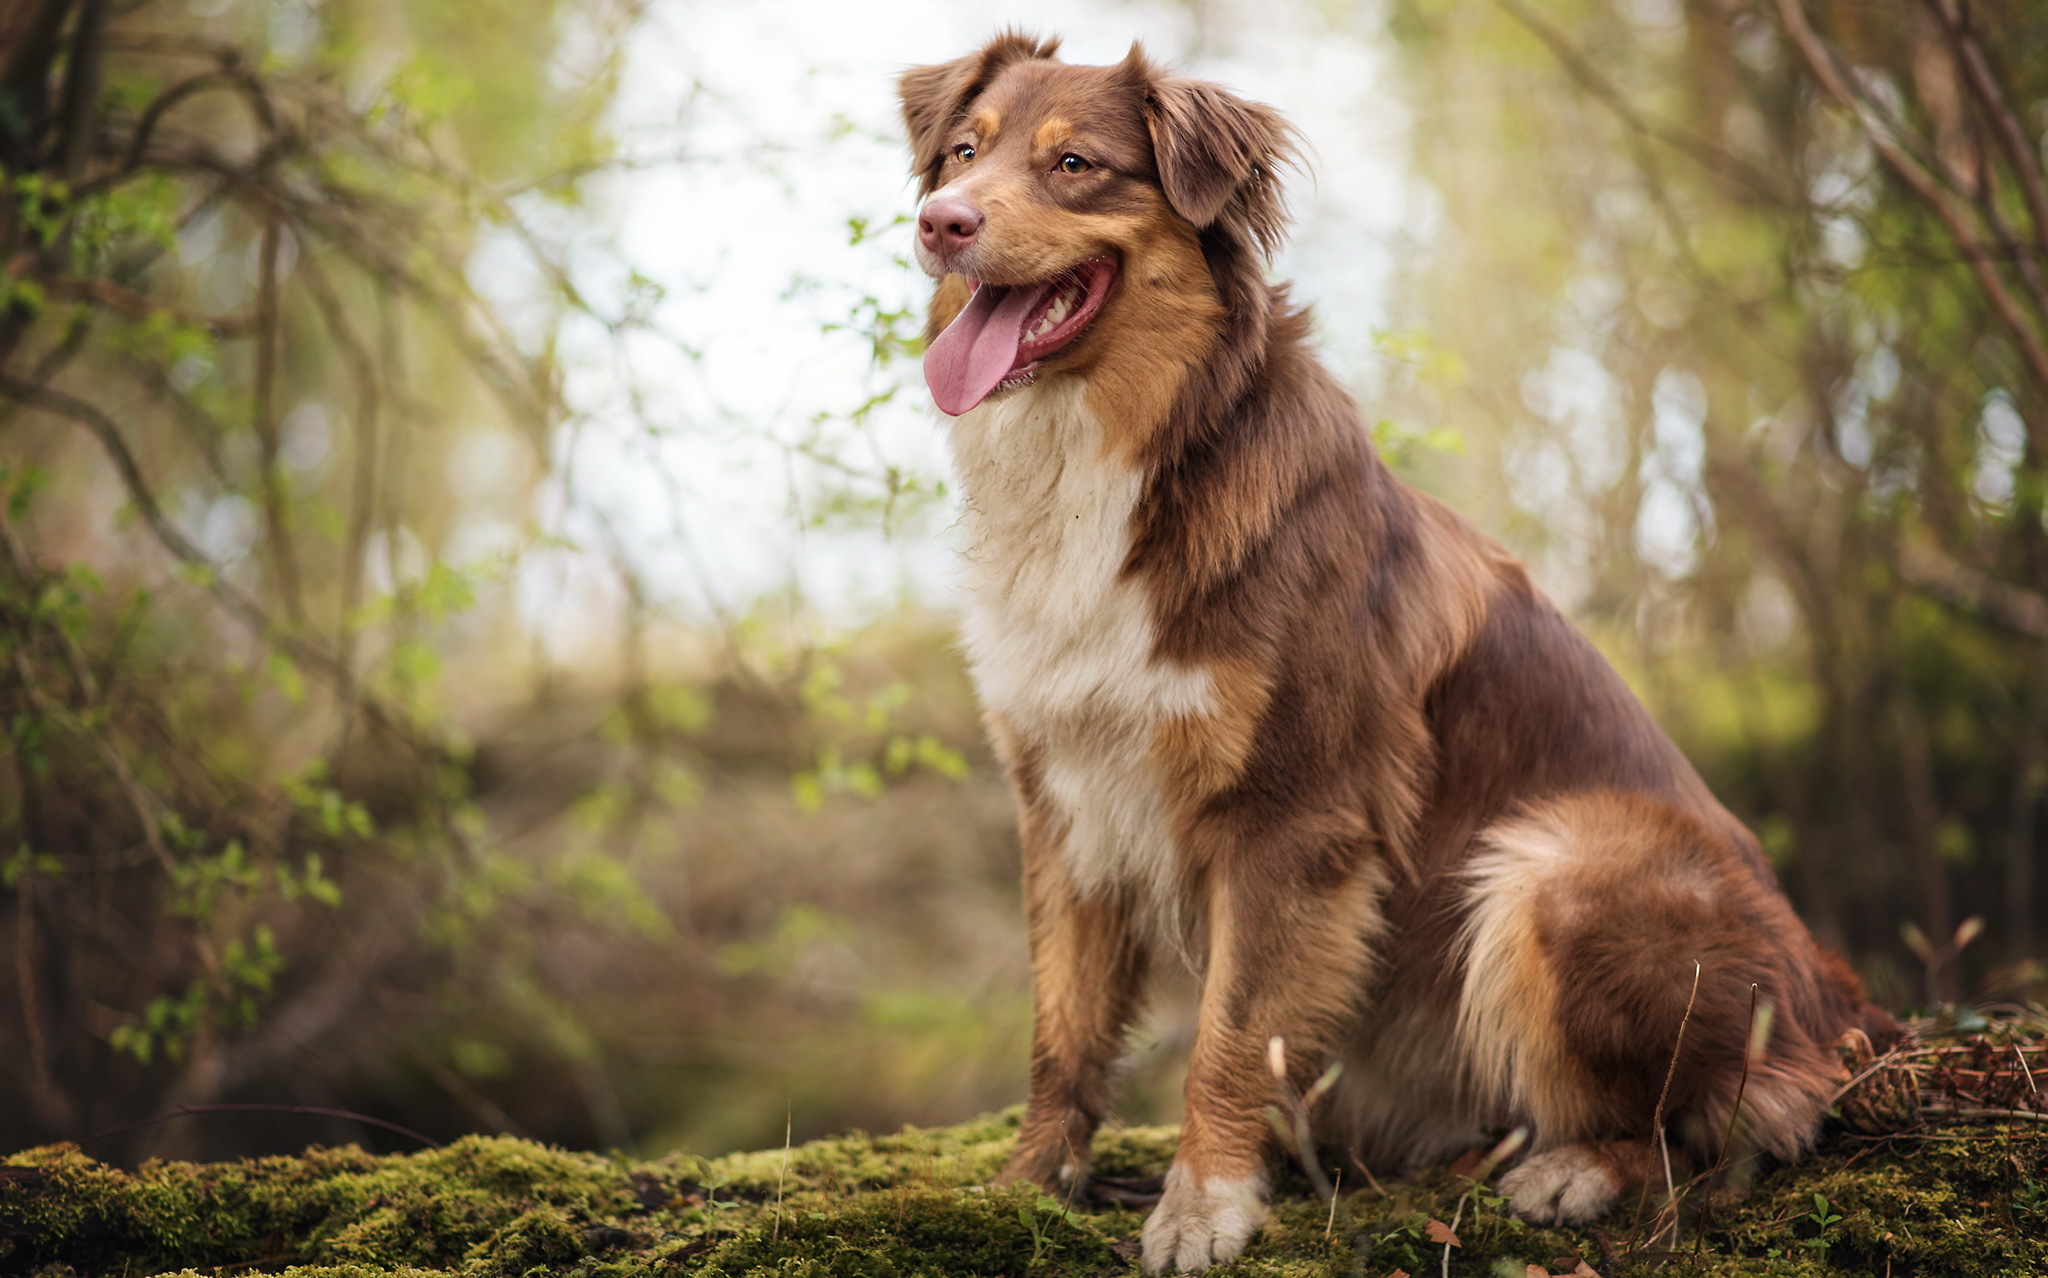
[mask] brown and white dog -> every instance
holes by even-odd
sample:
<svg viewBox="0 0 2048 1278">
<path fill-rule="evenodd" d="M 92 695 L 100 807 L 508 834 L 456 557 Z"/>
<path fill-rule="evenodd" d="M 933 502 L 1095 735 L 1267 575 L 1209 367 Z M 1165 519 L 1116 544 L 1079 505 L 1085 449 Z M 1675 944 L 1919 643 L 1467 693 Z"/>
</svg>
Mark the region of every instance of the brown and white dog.
<svg viewBox="0 0 2048 1278">
<path fill-rule="evenodd" d="M 1750 985 L 1776 1013 L 1740 1111 L 1754 1146 L 1789 1157 L 1811 1141 L 1840 1069 L 1831 1044 L 1852 1027 L 1884 1040 L 1895 1029 L 1840 961 L 1818 949 L 1777 888 L 1754 838 L 1723 808 L 1602 658 L 1531 585 L 1522 567 L 1452 511 L 1398 483 L 1372 451 L 1355 406 L 1315 358 L 1306 317 L 1264 273 L 1285 221 L 1274 170 L 1290 158 L 1290 130 L 1271 109 L 1155 67 L 1137 47 L 1115 67 L 1062 64 L 1055 44 L 1008 33 L 960 60 L 905 72 L 900 91 L 921 191 L 918 260 L 937 279 L 924 372 L 950 427 L 969 537 L 964 646 L 1019 805 L 1036 1008 L 1029 1109 L 1005 1176 L 1065 1192 L 1079 1181 L 1151 969 L 1184 961 L 1203 981 L 1179 1151 L 1143 1237 L 1145 1269 L 1197 1269 L 1238 1256 L 1264 1217 L 1270 1155 L 1268 1041 L 1282 1037 L 1297 1086 L 1344 1062 L 1328 1113 L 1367 1164 L 1422 1165 L 1526 1126 L 1530 1152 L 1500 1183 L 1520 1214 L 1576 1224 L 1602 1215 L 1649 1166 L 1659 1091 L 1678 1153 L 1711 1157 L 1728 1126 L 1750 1034 Z"/>
</svg>

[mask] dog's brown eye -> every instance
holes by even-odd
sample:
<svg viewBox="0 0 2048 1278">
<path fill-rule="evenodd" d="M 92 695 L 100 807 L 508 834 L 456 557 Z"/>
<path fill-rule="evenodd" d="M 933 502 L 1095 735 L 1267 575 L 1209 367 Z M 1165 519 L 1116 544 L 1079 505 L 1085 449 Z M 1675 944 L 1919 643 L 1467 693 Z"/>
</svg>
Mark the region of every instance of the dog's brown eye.
<svg viewBox="0 0 2048 1278">
<path fill-rule="evenodd" d="M 1058 167 L 1064 172 L 1071 174 L 1079 173 L 1092 167 L 1086 160 L 1079 156 L 1071 153 L 1062 157 Z"/>
<path fill-rule="evenodd" d="M 971 162 L 975 158 L 976 152 L 975 148 L 969 144 L 960 144 L 953 149 L 953 153 L 956 159 L 963 163 Z"/>
</svg>

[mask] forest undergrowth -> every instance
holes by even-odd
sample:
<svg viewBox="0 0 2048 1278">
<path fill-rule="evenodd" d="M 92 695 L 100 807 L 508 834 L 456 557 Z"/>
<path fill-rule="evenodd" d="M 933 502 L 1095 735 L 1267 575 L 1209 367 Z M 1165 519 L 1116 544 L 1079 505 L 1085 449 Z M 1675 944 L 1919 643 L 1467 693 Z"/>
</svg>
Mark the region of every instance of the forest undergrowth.
<svg viewBox="0 0 2048 1278">
<path fill-rule="evenodd" d="M 1022 1112 L 1015 1109 L 953 1126 L 845 1136 L 714 1158 L 581 1153 L 508 1137 L 470 1136 L 442 1147 L 378 1156 L 352 1146 L 223 1163 L 151 1161 L 125 1171 L 66 1143 L 22 1151 L 0 1162 L 0 1273 L 66 1278 L 276 1274 L 304 1278 L 716 1275 L 842 1275 L 853 1278 L 967 1274 L 1046 1278 L 1136 1271 L 1142 1216 L 1174 1152 L 1175 1128 L 1110 1125 L 1094 1141 L 1095 1181 L 1086 1197 L 1061 1201 L 1030 1187 L 989 1187 L 1014 1142 Z M 2048 1126 L 2037 1091 L 1988 1107 L 1986 1097 L 2034 1081 L 2027 1062 L 2044 1044 L 2002 1040 L 1995 1031 L 1916 1043 L 1864 1065 L 1816 1153 L 1798 1163 L 1725 1178 L 1718 1189 L 1650 1193 L 1590 1229 L 1548 1228 L 1514 1219 L 1473 1160 L 1399 1179 L 1371 1177 L 1323 1152 L 1303 1169 L 1334 1172 L 1334 1187 L 1296 1169 L 1281 1178 L 1273 1217 L 1243 1258 L 1216 1275 L 1356 1276 L 1745 1275 L 2011 1275 L 2048 1273 Z"/>
</svg>

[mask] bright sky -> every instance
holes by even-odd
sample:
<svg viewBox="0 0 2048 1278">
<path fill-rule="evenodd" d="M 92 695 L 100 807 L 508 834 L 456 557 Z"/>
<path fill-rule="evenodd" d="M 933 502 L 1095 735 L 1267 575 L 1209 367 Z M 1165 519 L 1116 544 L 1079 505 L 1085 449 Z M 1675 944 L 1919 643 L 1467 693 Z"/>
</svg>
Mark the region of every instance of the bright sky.
<svg viewBox="0 0 2048 1278">
<path fill-rule="evenodd" d="M 1280 108 L 1306 137 L 1314 173 L 1291 182 L 1297 234 L 1277 268 L 1318 311 L 1327 357 L 1355 385 L 1368 385 L 1394 263 L 1430 233 L 1429 197 L 1404 169 L 1405 122 L 1370 2 L 1348 7 L 1307 0 L 1100 4 L 995 0 L 767 0 L 730 4 L 656 3 L 625 76 L 619 119 L 632 151 L 686 151 L 690 161 L 616 177 L 605 192 L 623 256 L 665 291 L 655 316 L 676 342 L 635 341 L 624 361 L 593 361 L 571 371 L 571 397 L 601 408 L 564 454 L 569 481 L 550 490 L 568 536 L 586 546 L 611 538 L 637 563 L 662 603 L 689 618 L 738 607 L 795 583 L 824 616 L 850 622 L 905 598 L 944 603 L 951 588 L 952 514 L 945 505 L 887 535 L 869 523 L 817 519 L 830 471 L 789 451 L 815 435 L 837 456 L 867 469 L 891 465 L 934 479 L 946 474 L 941 425 L 913 360 L 875 369 L 862 332 L 830 329 L 866 298 L 885 310 L 922 306 L 929 285 L 906 259 L 910 228 L 890 223 L 914 210 L 892 81 L 903 67 L 960 56 L 1004 25 L 1063 36 L 1069 61 L 1114 62 L 1139 38 L 1154 56 Z M 617 590 L 566 553 L 541 557 L 519 584 L 522 610 L 561 652 L 610 628 Z M 894 387 L 898 393 L 856 431 L 846 414 Z M 852 244 L 849 218 L 882 230 Z M 640 417 L 624 411 L 628 390 L 638 391 Z"/>
</svg>

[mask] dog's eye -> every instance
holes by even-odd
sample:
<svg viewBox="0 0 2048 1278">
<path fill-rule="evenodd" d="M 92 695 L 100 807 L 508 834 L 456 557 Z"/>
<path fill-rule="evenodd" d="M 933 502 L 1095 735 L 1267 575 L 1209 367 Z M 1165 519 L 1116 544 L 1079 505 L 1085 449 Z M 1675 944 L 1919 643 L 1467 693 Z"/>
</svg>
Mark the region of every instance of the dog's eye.
<svg viewBox="0 0 2048 1278">
<path fill-rule="evenodd" d="M 1077 155 L 1071 153 L 1062 157 L 1058 165 L 1061 171 L 1071 174 L 1080 173 L 1092 167 L 1089 162 Z"/>
<path fill-rule="evenodd" d="M 976 156 L 976 148 L 970 144 L 960 144 L 953 148 L 953 156 L 963 163 L 970 163 Z"/>
</svg>

